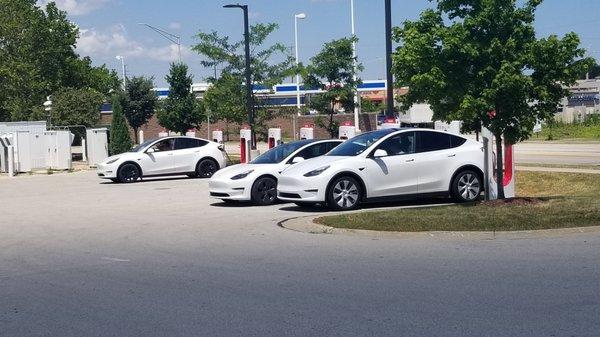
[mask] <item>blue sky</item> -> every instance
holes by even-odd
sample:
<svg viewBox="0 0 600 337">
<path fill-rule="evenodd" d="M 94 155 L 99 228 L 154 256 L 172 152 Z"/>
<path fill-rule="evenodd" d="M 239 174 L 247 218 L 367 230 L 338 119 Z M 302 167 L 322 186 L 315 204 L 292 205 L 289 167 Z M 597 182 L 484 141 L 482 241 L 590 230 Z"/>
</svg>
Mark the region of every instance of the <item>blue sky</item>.
<svg viewBox="0 0 600 337">
<path fill-rule="evenodd" d="M 141 75 L 154 76 L 156 86 L 164 86 L 170 62 L 177 59 L 176 47 L 154 32 L 138 23 L 145 22 L 182 36 L 183 59 L 191 68 L 195 81 L 201 81 L 213 71 L 205 68 L 199 65 L 200 57 L 188 49 L 194 42 L 193 36 L 196 32 L 216 30 L 221 34 L 242 38 L 242 21 L 241 10 L 223 9 L 221 5 L 238 2 L 215 0 L 58 0 L 56 4 L 69 12 L 69 17 L 82 29 L 77 51 L 82 55 L 90 55 L 96 64 L 103 64 L 120 71 L 120 64 L 115 55 L 124 55 L 129 75 Z M 279 24 L 279 30 L 273 34 L 271 42 L 281 42 L 292 47 L 294 40 L 294 13 L 305 12 L 308 18 L 299 22 L 299 48 L 301 61 L 305 62 L 319 50 L 324 42 L 350 35 L 350 0 L 247 0 L 250 10 L 250 23 L 275 22 Z M 540 37 L 552 34 L 562 35 L 570 31 L 577 32 L 590 55 L 600 59 L 600 0 L 545 0 L 537 12 L 536 30 Z M 359 60 L 366 67 L 361 76 L 364 80 L 384 78 L 384 0 L 355 0 L 356 29 L 359 42 L 357 47 Z M 422 10 L 432 5 L 428 0 L 392 0 L 394 26 L 405 20 L 417 18 Z"/>
</svg>

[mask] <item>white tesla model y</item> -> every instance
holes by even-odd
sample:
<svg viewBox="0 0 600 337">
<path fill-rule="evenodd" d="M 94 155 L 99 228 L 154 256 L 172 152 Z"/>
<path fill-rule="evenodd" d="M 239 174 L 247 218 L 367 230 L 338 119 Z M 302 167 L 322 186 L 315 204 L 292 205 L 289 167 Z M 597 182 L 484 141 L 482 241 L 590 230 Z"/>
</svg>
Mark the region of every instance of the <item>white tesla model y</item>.
<svg viewBox="0 0 600 337">
<path fill-rule="evenodd" d="M 339 210 L 349 210 L 357 207 L 363 202 L 379 200 L 385 198 L 437 194 L 450 195 L 460 202 L 466 202 L 476 200 L 483 188 L 482 183 L 483 151 L 480 143 L 449 133 L 427 129 L 390 129 L 368 132 L 355 137 L 340 145 L 325 156 L 308 160 L 286 169 L 279 178 L 278 187 L 278 198 L 285 201 L 292 201 L 302 206 L 317 203 L 326 203 L 329 207 Z"/>
<path fill-rule="evenodd" d="M 288 167 L 309 159 L 324 155 L 344 141 L 333 139 L 331 140 L 301 140 L 280 145 L 269 150 L 248 164 L 233 165 L 216 173 L 209 181 L 210 196 L 220 199 L 226 202 L 239 201 L 251 201 L 257 205 L 269 205 L 277 201 L 276 190 L 277 182 L 281 172 Z"/>
<path fill-rule="evenodd" d="M 193 137 L 176 136 L 150 140 L 137 146 L 128 152 L 109 157 L 103 162 L 97 165 L 97 173 L 100 178 L 109 179 L 115 182 L 129 183 L 134 182 L 143 177 L 175 175 L 187 175 L 191 177 L 210 177 L 217 171 L 226 166 L 226 157 L 223 146 L 215 142 Z"/>
</svg>

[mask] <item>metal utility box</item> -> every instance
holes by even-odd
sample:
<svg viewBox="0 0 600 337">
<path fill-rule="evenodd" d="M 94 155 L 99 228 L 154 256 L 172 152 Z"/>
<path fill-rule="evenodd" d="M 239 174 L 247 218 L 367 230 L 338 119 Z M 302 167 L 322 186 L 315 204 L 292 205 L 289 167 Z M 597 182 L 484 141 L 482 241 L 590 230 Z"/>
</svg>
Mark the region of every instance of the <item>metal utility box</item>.
<svg viewBox="0 0 600 337">
<path fill-rule="evenodd" d="M 0 172 L 7 173 L 8 171 L 9 165 L 8 160 L 9 156 L 8 151 L 9 151 L 9 147 L 12 146 L 12 135 L 6 134 L 4 135 L 0 135 Z"/>
<path fill-rule="evenodd" d="M 434 129 L 437 130 L 444 131 L 458 135 L 460 135 L 461 125 L 462 127 L 462 122 L 460 121 L 452 121 L 449 123 L 442 122 L 437 120 L 434 124 Z"/>
<path fill-rule="evenodd" d="M 405 112 L 400 114 L 400 123 L 410 124 L 427 123 L 431 123 L 433 116 L 433 112 L 429 104 L 414 104 Z"/>
<path fill-rule="evenodd" d="M 59 170 L 68 170 L 72 168 L 72 160 L 71 145 L 75 136 L 70 131 L 55 130 L 44 132 L 46 166 L 50 169 Z"/>
<path fill-rule="evenodd" d="M 105 128 L 99 128 L 95 129 L 86 129 L 86 141 L 88 165 L 91 166 L 95 166 L 105 160 L 108 156 L 108 130 Z"/>
<path fill-rule="evenodd" d="M 303 126 L 305 127 L 300 128 L 300 139 L 304 140 L 305 139 L 314 139 L 314 127 L 307 125 Z"/>
<path fill-rule="evenodd" d="M 270 149 L 279 145 L 282 143 L 281 130 L 280 128 L 269 128 L 268 131 L 268 148 Z"/>
</svg>

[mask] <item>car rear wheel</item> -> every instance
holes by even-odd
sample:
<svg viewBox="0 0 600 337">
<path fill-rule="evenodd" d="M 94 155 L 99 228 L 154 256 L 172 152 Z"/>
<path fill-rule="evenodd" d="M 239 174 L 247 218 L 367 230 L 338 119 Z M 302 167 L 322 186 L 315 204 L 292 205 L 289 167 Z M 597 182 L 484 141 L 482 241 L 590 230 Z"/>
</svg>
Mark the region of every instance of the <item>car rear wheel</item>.
<svg viewBox="0 0 600 337">
<path fill-rule="evenodd" d="M 213 174 L 219 170 L 219 166 L 217 162 L 212 159 L 206 158 L 207 159 L 203 159 L 199 162 L 198 163 L 196 167 L 196 177 L 204 178 L 208 178 L 212 177 Z"/>
<path fill-rule="evenodd" d="M 132 164 L 123 164 L 125 165 L 121 166 L 118 172 L 118 181 L 122 183 L 132 183 L 137 181 L 140 177 L 141 176 L 139 168 L 136 165 Z"/>
<path fill-rule="evenodd" d="M 355 209 L 359 206 L 362 193 L 361 186 L 356 179 L 347 176 L 343 176 L 334 180 L 331 184 L 327 192 L 327 203 L 329 207 L 338 210 L 350 210 Z"/>
<path fill-rule="evenodd" d="M 454 180 L 452 185 L 451 194 L 457 202 L 471 202 L 476 201 L 479 197 L 482 190 L 482 184 L 481 180 L 480 175 L 473 171 L 469 170 L 465 170 L 457 174 Z"/>
<path fill-rule="evenodd" d="M 261 177 L 255 181 L 252 187 L 251 193 L 251 197 L 253 204 L 262 206 L 274 204 L 277 200 L 276 193 L 277 184 L 276 180 L 270 177 Z"/>
</svg>

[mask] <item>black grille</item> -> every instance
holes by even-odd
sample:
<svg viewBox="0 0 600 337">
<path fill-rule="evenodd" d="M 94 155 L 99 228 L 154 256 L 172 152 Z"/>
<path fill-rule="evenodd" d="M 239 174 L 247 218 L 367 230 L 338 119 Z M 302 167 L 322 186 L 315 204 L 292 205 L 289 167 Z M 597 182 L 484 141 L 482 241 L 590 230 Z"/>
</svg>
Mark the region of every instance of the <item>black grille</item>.
<svg viewBox="0 0 600 337">
<path fill-rule="evenodd" d="M 280 197 L 289 198 L 299 199 L 302 197 L 298 194 L 294 193 L 290 193 L 280 192 L 279 195 Z"/>
<path fill-rule="evenodd" d="M 210 195 L 214 197 L 229 197 L 230 195 L 226 193 L 210 192 Z"/>
</svg>

